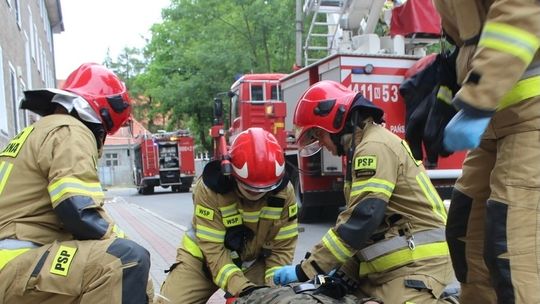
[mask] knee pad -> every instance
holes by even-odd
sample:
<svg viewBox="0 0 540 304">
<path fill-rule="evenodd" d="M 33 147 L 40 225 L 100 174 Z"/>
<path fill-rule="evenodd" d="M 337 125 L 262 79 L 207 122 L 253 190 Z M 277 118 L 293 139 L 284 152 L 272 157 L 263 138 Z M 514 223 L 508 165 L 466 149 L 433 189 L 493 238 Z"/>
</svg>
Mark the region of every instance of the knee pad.
<svg viewBox="0 0 540 304">
<path fill-rule="evenodd" d="M 452 194 L 451 205 L 448 214 L 448 218 L 446 228 L 446 237 L 449 248 L 451 259 L 453 264 L 456 277 L 460 282 L 466 282 L 468 268 L 465 255 L 465 243 L 458 239 L 465 236 L 467 232 L 468 224 L 472 206 L 472 198 L 466 195 L 455 188 L 454 189 Z"/>
</svg>

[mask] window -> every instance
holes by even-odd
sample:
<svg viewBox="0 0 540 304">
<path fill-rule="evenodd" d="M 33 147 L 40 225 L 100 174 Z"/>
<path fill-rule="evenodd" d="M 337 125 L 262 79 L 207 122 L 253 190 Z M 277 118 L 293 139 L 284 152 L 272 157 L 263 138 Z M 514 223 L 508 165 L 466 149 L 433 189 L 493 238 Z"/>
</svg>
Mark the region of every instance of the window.
<svg viewBox="0 0 540 304">
<path fill-rule="evenodd" d="M 251 101 L 263 101 L 264 99 L 263 85 L 253 85 L 252 83 L 251 88 Z"/>
<path fill-rule="evenodd" d="M 106 167 L 119 166 L 118 155 L 117 153 L 105 153 L 105 165 Z"/>
<path fill-rule="evenodd" d="M 15 0 L 13 1 L 15 10 L 15 15 L 17 24 L 21 29 L 21 20 L 20 5 L 19 0 Z"/>
<path fill-rule="evenodd" d="M 272 85 L 271 88 L 271 100 L 279 100 L 278 90 L 278 86 L 276 85 Z"/>
<path fill-rule="evenodd" d="M 0 45 L 0 132 L 1 132 L 7 136 L 8 134 L 7 109 L 6 102 L 6 98 L 4 82 L 4 75 L 3 60 L 2 49 Z"/>
</svg>

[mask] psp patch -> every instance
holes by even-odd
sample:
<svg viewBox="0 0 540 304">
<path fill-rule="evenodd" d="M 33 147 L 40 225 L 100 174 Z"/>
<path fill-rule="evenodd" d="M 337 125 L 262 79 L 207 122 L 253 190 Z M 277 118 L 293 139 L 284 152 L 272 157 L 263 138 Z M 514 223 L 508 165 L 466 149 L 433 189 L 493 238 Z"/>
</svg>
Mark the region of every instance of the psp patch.
<svg viewBox="0 0 540 304">
<path fill-rule="evenodd" d="M 356 178 L 369 177 L 375 175 L 377 166 L 377 157 L 375 156 L 359 156 L 355 158 L 354 163 L 354 173 Z"/>
<path fill-rule="evenodd" d="M 72 247 L 61 245 L 58 250 L 54 258 L 50 269 L 50 273 L 63 276 L 67 276 L 72 262 L 75 255 L 77 251 L 77 247 Z"/>
</svg>

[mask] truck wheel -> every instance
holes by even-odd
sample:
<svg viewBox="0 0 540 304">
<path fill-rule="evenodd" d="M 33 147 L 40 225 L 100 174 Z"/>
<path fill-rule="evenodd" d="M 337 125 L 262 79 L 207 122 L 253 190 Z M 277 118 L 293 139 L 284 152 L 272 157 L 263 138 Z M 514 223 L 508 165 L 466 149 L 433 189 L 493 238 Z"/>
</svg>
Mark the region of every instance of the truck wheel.
<svg viewBox="0 0 540 304">
<path fill-rule="evenodd" d="M 191 191 L 190 190 L 191 186 L 193 182 L 193 177 L 187 177 L 185 178 L 181 178 L 182 185 L 178 187 L 180 187 L 179 192 L 183 192 L 183 193 Z"/>
<path fill-rule="evenodd" d="M 145 195 L 153 194 L 154 192 L 154 186 L 147 185 L 142 188 L 142 194 Z"/>
</svg>

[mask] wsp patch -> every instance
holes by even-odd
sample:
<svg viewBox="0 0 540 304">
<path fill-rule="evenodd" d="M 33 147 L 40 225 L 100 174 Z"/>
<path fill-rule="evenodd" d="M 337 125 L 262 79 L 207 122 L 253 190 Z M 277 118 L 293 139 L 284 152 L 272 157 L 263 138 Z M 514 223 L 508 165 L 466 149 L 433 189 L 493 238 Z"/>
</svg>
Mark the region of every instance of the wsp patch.
<svg viewBox="0 0 540 304">
<path fill-rule="evenodd" d="M 211 220 L 213 220 L 214 214 L 214 210 L 198 205 L 196 205 L 196 209 L 195 212 L 196 216 L 206 219 Z"/>
<path fill-rule="evenodd" d="M 51 266 L 50 273 L 63 276 L 67 276 L 69 271 L 70 266 L 76 253 L 77 248 L 65 246 L 61 245 L 58 250 L 54 258 Z"/>
</svg>

